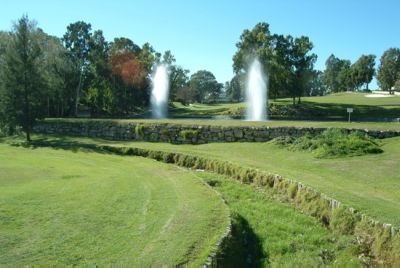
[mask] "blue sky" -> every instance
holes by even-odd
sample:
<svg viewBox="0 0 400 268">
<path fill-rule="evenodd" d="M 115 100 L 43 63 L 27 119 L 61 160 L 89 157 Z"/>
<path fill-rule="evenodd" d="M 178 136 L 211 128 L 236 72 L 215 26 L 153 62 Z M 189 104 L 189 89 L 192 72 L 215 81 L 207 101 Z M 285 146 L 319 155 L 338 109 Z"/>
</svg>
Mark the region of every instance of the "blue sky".
<svg viewBox="0 0 400 268">
<path fill-rule="evenodd" d="M 242 0 L 155 0 L 149 1 L 145 0 L 135 1 L 131 0 L 95 1 L 89 0 L 49 1 L 15 0 L 3 3 L 0 13 L 0 30 L 10 30 L 12 23 L 16 21 L 24 14 L 37 21 L 39 27 L 49 34 L 61 37 L 65 32 L 68 24 L 81 20 L 92 24 L 92 30 L 102 29 L 107 41 L 112 41 L 114 37 L 128 37 L 140 46 L 147 41 L 160 53 L 170 49 L 179 65 L 193 73 L 199 70 L 209 70 L 215 75 L 218 81 L 223 83 L 232 78 L 232 57 L 236 51 L 236 45 L 244 29 L 251 29 L 259 22 L 269 22 L 271 32 L 298 37 L 302 35 L 308 36 L 314 45 L 313 52 L 319 56 L 315 69 L 324 70 L 326 60 L 331 53 L 340 58 L 355 61 L 363 54 L 375 54 L 378 60 L 385 50 L 391 47 L 400 47 L 400 1 L 396 0 Z"/>
</svg>

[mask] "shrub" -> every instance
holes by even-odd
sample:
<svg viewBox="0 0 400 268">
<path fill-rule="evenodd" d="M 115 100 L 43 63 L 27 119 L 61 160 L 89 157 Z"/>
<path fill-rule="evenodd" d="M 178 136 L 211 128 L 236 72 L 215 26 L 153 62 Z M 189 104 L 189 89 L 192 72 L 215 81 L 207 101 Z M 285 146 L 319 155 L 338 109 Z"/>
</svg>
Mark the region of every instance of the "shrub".
<svg viewBox="0 0 400 268">
<path fill-rule="evenodd" d="M 290 199 L 294 199 L 297 193 L 298 187 L 298 183 L 292 182 L 289 186 L 287 190 L 288 194 L 288 196 Z"/>
<path fill-rule="evenodd" d="M 136 138 L 143 138 L 144 136 L 144 134 L 145 126 L 141 124 L 137 124 L 135 127 L 135 130 Z"/>
<path fill-rule="evenodd" d="M 316 158 L 330 158 L 350 156 L 358 156 L 368 154 L 382 153 L 383 151 L 375 140 L 367 135 L 356 132 L 351 132 L 349 135 L 346 130 L 333 128 L 326 130 L 321 134 L 314 137 L 310 134 L 307 134 L 301 137 L 296 138 L 285 136 L 274 139 L 275 143 L 280 146 L 286 146 L 289 150 L 300 151 L 309 151 L 313 153 Z"/>
<path fill-rule="evenodd" d="M 357 223 L 359 220 L 359 216 L 353 213 L 347 208 L 343 206 L 337 208 L 333 211 L 331 219 L 330 224 L 331 229 L 341 234 L 353 234 Z"/>
<path fill-rule="evenodd" d="M 390 263 L 394 264 L 393 265 L 393 267 L 400 267 L 400 233 L 397 233 L 395 237 L 392 240 L 392 249 L 393 249 L 391 258 Z"/>
<path fill-rule="evenodd" d="M 206 163 L 205 159 L 204 159 L 200 157 L 196 157 L 195 164 L 194 162 L 194 167 L 192 168 L 197 169 L 205 169 L 206 167 Z"/>
<path fill-rule="evenodd" d="M 179 136 L 186 140 L 192 140 L 193 138 L 196 139 L 198 138 L 199 132 L 196 130 L 182 130 L 179 132 Z"/>
<path fill-rule="evenodd" d="M 253 183 L 257 186 L 264 186 L 273 187 L 274 181 L 274 175 L 272 174 L 267 174 L 259 172 L 258 171 L 253 181 Z"/>
<path fill-rule="evenodd" d="M 281 136 L 274 139 L 273 138 L 273 143 L 274 143 L 279 146 L 283 147 L 291 145 L 296 139 L 294 137 L 286 135 L 287 136 Z"/>
<path fill-rule="evenodd" d="M 174 158 L 175 154 L 173 153 L 164 152 L 162 156 L 162 159 L 164 163 L 174 163 Z"/>
</svg>

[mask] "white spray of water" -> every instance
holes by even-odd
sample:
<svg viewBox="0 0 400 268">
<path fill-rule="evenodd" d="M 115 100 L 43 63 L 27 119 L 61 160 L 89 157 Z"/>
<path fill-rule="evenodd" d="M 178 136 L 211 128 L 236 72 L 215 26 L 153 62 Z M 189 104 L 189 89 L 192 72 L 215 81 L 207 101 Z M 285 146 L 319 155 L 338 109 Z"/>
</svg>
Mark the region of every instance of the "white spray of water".
<svg viewBox="0 0 400 268">
<path fill-rule="evenodd" d="M 166 65 L 162 64 L 157 66 L 152 79 L 153 89 L 152 87 L 151 99 L 152 117 L 156 119 L 162 119 L 167 117 L 168 100 L 169 90 L 169 82 L 168 69 Z"/>
<path fill-rule="evenodd" d="M 252 63 L 248 72 L 247 82 L 246 89 L 246 102 L 247 106 L 246 115 L 246 120 L 253 121 L 263 121 L 267 119 L 267 79 L 264 75 L 263 69 L 261 64 L 257 58 Z"/>
</svg>

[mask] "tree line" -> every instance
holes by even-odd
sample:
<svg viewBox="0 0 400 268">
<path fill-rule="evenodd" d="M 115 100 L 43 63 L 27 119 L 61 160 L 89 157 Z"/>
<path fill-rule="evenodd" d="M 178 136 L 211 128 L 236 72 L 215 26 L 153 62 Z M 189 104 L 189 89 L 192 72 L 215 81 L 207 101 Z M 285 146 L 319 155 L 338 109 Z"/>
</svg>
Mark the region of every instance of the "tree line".
<svg viewBox="0 0 400 268">
<path fill-rule="evenodd" d="M 321 95 L 331 92 L 360 89 L 364 85 L 368 86 L 376 72 L 374 55 L 362 55 L 359 60 L 352 64 L 347 60 L 338 59 L 333 54 L 327 59 L 325 72 L 314 70 L 317 55 L 312 52 L 313 45 L 307 36 L 296 37 L 272 34 L 267 23 L 259 23 L 251 30 L 245 29 L 240 37 L 233 60 L 234 77 L 224 85 L 218 82 L 211 71 L 201 70 L 189 76 L 190 71 L 176 64 L 176 60 L 171 51 L 157 52 L 148 42 L 140 46 L 127 37 L 118 37 L 111 41 L 106 40 L 101 30 L 93 30 L 91 24 L 83 21 L 78 21 L 67 26 L 65 34 L 61 37 L 50 36 L 37 26 L 36 22 L 23 15 L 13 26 L 10 32 L 0 31 L 0 130 L 11 133 L 20 125 L 27 134 L 27 139 L 36 120 L 46 117 L 74 117 L 88 114 L 98 117 L 122 117 L 143 116 L 148 110 L 151 91 L 151 75 L 155 66 L 161 63 L 169 65 L 170 101 L 179 101 L 185 104 L 196 102 L 201 103 L 210 103 L 218 101 L 223 90 L 231 101 L 241 101 L 244 97 L 245 78 L 250 61 L 257 57 L 263 65 L 269 79 L 269 98 L 292 97 L 294 103 L 300 103 L 303 95 Z M 391 90 L 396 87 L 400 89 L 400 49 L 391 48 L 384 53 L 377 71 L 377 78 L 382 89 Z"/>
<path fill-rule="evenodd" d="M 244 100 L 247 67 L 250 61 L 256 57 L 262 62 L 269 81 L 269 98 L 293 97 L 293 104 L 300 103 L 302 96 L 319 95 L 344 91 L 368 90 L 368 85 L 375 75 L 381 89 L 393 93 L 393 89 L 400 90 L 400 48 L 390 48 L 386 50 L 380 59 L 380 63 L 377 69 L 375 67 L 376 55 L 361 55 L 359 59 L 352 64 L 349 60 L 336 58 L 334 54 L 330 55 L 326 61 L 324 71 L 315 70 L 314 65 L 318 56 L 312 53 L 313 45 L 307 36 L 295 37 L 289 35 L 271 34 L 268 23 L 258 23 L 252 30 L 244 30 L 237 45 L 237 51 L 233 57 L 233 67 L 235 74 L 231 81 L 225 83 L 225 88 L 230 99 L 238 102 Z"/>
<path fill-rule="evenodd" d="M 93 31 L 90 23 L 79 21 L 68 25 L 66 32 L 61 38 L 48 35 L 25 15 L 12 26 L 11 32 L 0 31 L 0 130 L 11 133 L 20 125 L 27 134 L 27 139 L 35 121 L 44 117 L 75 117 L 87 114 L 103 117 L 131 117 L 146 113 L 151 95 L 151 75 L 155 66 L 162 63 L 169 65 L 170 90 L 171 100 L 177 100 L 185 103 L 198 102 L 213 102 L 218 98 L 223 86 L 210 71 L 202 70 L 189 76 L 189 71 L 178 65 L 170 50 L 159 54 L 148 42 L 140 47 L 128 38 L 119 37 L 110 42 L 106 40 L 101 30 Z"/>
</svg>

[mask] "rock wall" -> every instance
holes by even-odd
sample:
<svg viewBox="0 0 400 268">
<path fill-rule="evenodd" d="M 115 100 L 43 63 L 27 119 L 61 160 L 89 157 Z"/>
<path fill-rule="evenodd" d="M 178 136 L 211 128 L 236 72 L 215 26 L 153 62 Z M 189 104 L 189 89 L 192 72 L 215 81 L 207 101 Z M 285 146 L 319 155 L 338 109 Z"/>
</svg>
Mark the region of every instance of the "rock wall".
<svg viewBox="0 0 400 268">
<path fill-rule="evenodd" d="M 307 133 L 314 135 L 322 132 L 327 128 L 309 128 L 287 127 L 273 127 L 231 126 L 176 124 L 164 123 L 151 123 L 121 122 L 110 120 L 92 120 L 86 121 L 43 122 L 35 126 L 34 132 L 48 134 L 57 134 L 99 138 L 117 140 L 132 140 L 156 142 L 168 142 L 176 144 L 201 144 L 213 142 L 264 142 L 282 136 L 301 136 Z M 376 138 L 386 138 L 400 136 L 400 130 L 383 131 L 356 129 L 347 129 L 350 132 L 357 130 Z"/>
</svg>

